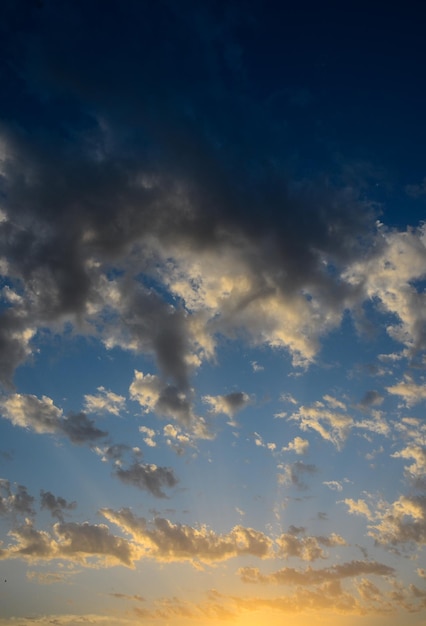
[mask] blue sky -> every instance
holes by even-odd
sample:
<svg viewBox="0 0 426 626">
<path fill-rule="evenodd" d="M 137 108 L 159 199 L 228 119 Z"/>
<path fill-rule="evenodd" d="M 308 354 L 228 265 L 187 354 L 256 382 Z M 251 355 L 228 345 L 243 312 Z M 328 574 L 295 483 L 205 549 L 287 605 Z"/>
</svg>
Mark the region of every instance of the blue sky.
<svg viewBox="0 0 426 626">
<path fill-rule="evenodd" d="M 422 9 L 415 5 L 383 10 L 377 2 L 365 12 L 354 3 L 299 3 L 296 7 L 256 2 L 6 0 L 0 7 L 0 317 L 0 625 L 45 623 L 161 626 L 272 623 L 372 626 L 424 623 L 426 600 L 426 464 L 425 383 L 426 175 L 424 164 L 426 91 L 420 74 L 425 56 Z"/>
</svg>

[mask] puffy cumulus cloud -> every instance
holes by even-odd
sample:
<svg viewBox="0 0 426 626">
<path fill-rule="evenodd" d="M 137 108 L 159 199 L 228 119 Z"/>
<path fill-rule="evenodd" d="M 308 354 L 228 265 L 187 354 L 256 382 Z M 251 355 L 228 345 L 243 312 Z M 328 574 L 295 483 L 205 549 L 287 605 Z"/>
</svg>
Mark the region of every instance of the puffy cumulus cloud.
<svg viewBox="0 0 426 626">
<path fill-rule="evenodd" d="M 156 447 L 156 443 L 154 439 L 154 438 L 156 434 L 155 430 L 152 429 L 144 426 L 140 426 L 139 428 L 139 432 L 143 435 L 143 440 L 146 445 L 150 447 Z"/>
<path fill-rule="evenodd" d="M 105 437 L 108 433 L 97 428 L 94 423 L 82 412 L 76 414 L 72 413 L 64 417 L 62 409 L 55 406 L 51 398 L 44 396 L 40 399 L 33 395 L 23 394 L 13 394 L 1 399 L 0 404 L 3 416 L 10 420 L 14 425 L 29 429 L 39 434 L 55 434 L 68 437 L 72 443 L 78 444 L 91 443 L 100 438 Z"/>
<path fill-rule="evenodd" d="M 298 436 L 297 436 L 286 446 L 282 448 L 282 451 L 294 451 L 296 454 L 301 455 L 306 454 L 309 448 L 309 441 Z"/>
<path fill-rule="evenodd" d="M 210 406 L 210 411 L 215 414 L 224 414 L 231 418 L 239 411 L 241 410 L 250 403 L 250 399 L 249 395 L 243 392 L 233 392 L 226 395 L 213 396 L 207 395 L 202 398 L 203 402 Z"/>
<path fill-rule="evenodd" d="M 307 464 L 301 461 L 290 464 L 279 464 L 277 468 L 281 471 L 278 475 L 278 481 L 280 484 L 291 485 L 299 489 L 307 489 L 308 485 L 304 481 L 304 476 L 311 476 L 317 473 L 318 469 L 314 464 Z"/>
<path fill-rule="evenodd" d="M 386 389 L 390 394 L 400 396 L 403 400 L 406 406 L 410 407 L 422 401 L 426 400 L 426 384 L 416 384 L 410 376 L 406 375 L 403 381 L 388 387 Z"/>
<path fill-rule="evenodd" d="M 187 432 L 183 432 L 179 425 L 167 424 L 163 429 L 163 434 L 165 438 L 167 446 L 170 446 L 180 457 L 184 454 L 187 447 L 196 447 L 196 442 L 194 441 L 194 437 L 190 436 Z M 195 435 L 195 439 L 197 438 Z"/>
<path fill-rule="evenodd" d="M 21 559 L 33 563 L 55 559 L 60 559 L 89 566 L 106 567 L 117 565 L 123 565 L 127 567 L 133 567 L 136 560 L 140 558 L 140 554 L 138 550 L 131 542 L 111 534 L 107 526 L 103 524 L 93 525 L 86 522 L 80 524 L 72 522 L 59 522 L 54 525 L 53 534 L 36 529 L 29 519 L 24 524 L 8 531 L 15 543 L 0 549 L 0 559 Z"/>
<path fill-rule="evenodd" d="M 195 415 L 193 409 L 192 393 L 190 390 L 182 391 L 176 386 L 164 384 L 157 375 L 144 374 L 136 369 L 134 373 L 134 378 L 129 388 L 131 399 L 138 402 L 144 412 L 151 412 L 162 417 L 175 420 L 188 430 L 197 438 L 208 439 L 212 437 L 204 418 Z"/>
<path fill-rule="evenodd" d="M 403 232 L 388 229 L 379 223 L 375 247 L 367 256 L 354 262 L 343 275 L 344 279 L 364 292 L 365 296 L 380 303 L 380 308 L 385 312 L 395 317 L 387 326 L 387 332 L 395 340 L 405 345 L 412 354 L 426 348 L 425 324 L 426 320 L 426 294 L 417 288 L 416 281 L 422 280 L 426 275 L 426 226 L 423 225 L 416 229 L 410 228 Z"/>
<path fill-rule="evenodd" d="M 387 577 L 394 576 L 395 572 L 394 568 L 375 561 L 351 561 L 346 563 L 335 565 L 321 569 L 316 569 L 309 567 L 303 570 L 299 570 L 287 567 L 267 575 L 263 575 L 258 568 L 245 567 L 239 570 L 240 576 L 244 583 L 259 583 L 308 586 L 340 581 L 346 578 L 354 578 L 367 575 L 375 575 L 383 577 Z"/>
<path fill-rule="evenodd" d="M 14 518 L 16 515 L 33 516 L 35 512 L 33 507 L 35 499 L 31 494 L 29 494 L 26 487 L 20 484 L 12 485 L 7 479 L 0 479 L 0 515 L 10 515 Z"/>
<path fill-rule="evenodd" d="M 290 532 L 284 533 L 278 537 L 276 541 L 278 548 L 278 555 L 283 558 L 296 557 L 309 562 L 319 559 L 323 559 L 327 557 L 327 553 L 323 549 L 327 548 L 346 545 L 345 540 L 340 536 L 334 533 L 329 536 L 297 536 L 298 534 Z"/>
<path fill-rule="evenodd" d="M 369 533 L 377 542 L 386 546 L 391 546 L 398 550 L 398 546 L 407 548 L 426 544 L 426 496 L 408 496 L 402 495 L 397 500 L 390 504 L 383 503 L 379 512 L 376 517 L 375 523 L 371 525 Z"/>
<path fill-rule="evenodd" d="M 49 510 L 52 517 L 57 519 L 62 522 L 64 519 L 64 512 L 74 510 L 78 504 L 75 502 L 69 502 L 65 499 L 60 496 L 56 496 L 49 491 L 40 490 L 40 503 L 41 509 L 45 509 Z"/>
<path fill-rule="evenodd" d="M 108 413 L 119 416 L 125 408 L 125 397 L 117 394 L 111 391 L 106 390 L 102 385 L 97 390 L 99 393 L 95 395 L 88 394 L 84 396 L 85 402 L 84 407 L 85 413 Z"/>
<path fill-rule="evenodd" d="M 115 467 L 114 472 L 118 479 L 124 483 L 149 492 L 154 496 L 159 498 L 163 498 L 167 497 L 162 488 L 171 488 L 177 485 L 178 481 L 172 468 L 158 466 L 154 464 L 145 463 L 134 461 L 126 470 L 120 466 Z"/>
<path fill-rule="evenodd" d="M 159 378 L 153 374 L 145 374 L 136 370 L 135 369 L 133 381 L 129 388 L 130 395 L 131 399 L 139 403 L 145 413 L 154 412 L 160 398 L 162 386 Z"/>
<path fill-rule="evenodd" d="M 115 524 L 124 532 L 131 536 L 132 540 L 138 544 L 146 557 L 168 562 L 179 561 L 189 561 L 195 563 L 210 563 L 226 560 L 237 556 L 248 555 L 265 558 L 271 555 L 272 545 L 272 540 L 261 532 L 241 526 L 235 526 L 228 534 L 218 534 L 204 526 L 197 528 L 182 524 L 175 524 L 165 518 L 157 518 L 149 525 L 145 518 L 137 517 L 129 508 L 116 511 L 102 508 L 101 512 L 107 520 Z"/>
</svg>

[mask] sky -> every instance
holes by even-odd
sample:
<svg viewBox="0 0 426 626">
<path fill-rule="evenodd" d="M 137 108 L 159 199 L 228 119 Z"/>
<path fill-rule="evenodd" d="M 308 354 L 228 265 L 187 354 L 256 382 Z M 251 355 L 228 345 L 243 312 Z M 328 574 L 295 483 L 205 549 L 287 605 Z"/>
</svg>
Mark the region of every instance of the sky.
<svg viewBox="0 0 426 626">
<path fill-rule="evenodd" d="M 394 7 L 373 2 L 363 11 L 359 3 L 184 0 L 2 0 L 0 12 L 0 626 L 97 624 L 103 626 L 253 626 L 258 623 L 337 626 L 421 626 L 426 620 L 426 224 L 426 111 L 424 7 L 410 2 Z"/>
</svg>

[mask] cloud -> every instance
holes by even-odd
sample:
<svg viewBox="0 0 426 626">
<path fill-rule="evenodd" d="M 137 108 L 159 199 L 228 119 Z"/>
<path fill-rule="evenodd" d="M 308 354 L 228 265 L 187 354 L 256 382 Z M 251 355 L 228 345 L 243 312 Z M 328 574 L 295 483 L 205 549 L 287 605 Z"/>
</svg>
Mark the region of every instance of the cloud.
<svg viewBox="0 0 426 626">
<path fill-rule="evenodd" d="M 392 503 L 386 506 L 383 504 L 377 516 L 378 521 L 370 526 L 369 534 L 379 543 L 388 546 L 409 548 L 426 544 L 426 497 L 422 495 L 420 496 L 408 496 L 402 495 Z"/>
<path fill-rule="evenodd" d="M 278 468 L 281 471 L 278 475 L 278 480 L 280 484 L 292 485 L 297 488 L 303 490 L 308 488 L 307 484 L 303 480 L 302 476 L 317 474 L 318 468 L 313 464 L 307 464 L 301 461 L 297 461 L 291 464 L 279 465 Z"/>
<path fill-rule="evenodd" d="M 373 406 L 377 406 L 383 403 L 384 397 L 380 393 L 375 390 L 368 390 L 364 395 L 360 402 L 360 406 L 363 408 L 367 408 Z"/>
<path fill-rule="evenodd" d="M 321 405 L 321 402 L 309 407 L 301 406 L 298 410 L 289 417 L 289 420 L 298 422 L 300 426 L 301 430 L 305 431 L 309 429 L 314 430 L 321 435 L 322 438 L 332 443 L 340 450 L 347 437 L 353 424 L 353 419 L 348 415 L 331 410 Z"/>
<path fill-rule="evenodd" d="M 164 487 L 171 488 L 177 485 L 178 481 L 172 469 L 167 467 L 161 467 L 154 464 L 147 464 L 139 462 L 133 462 L 129 468 L 125 469 L 119 466 L 115 468 L 114 473 L 123 483 L 130 485 L 149 492 L 154 496 L 159 498 L 163 498 L 167 497 L 163 490 Z"/>
<path fill-rule="evenodd" d="M 13 517 L 20 515 L 30 517 L 34 516 L 35 513 L 33 505 L 35 500 L 34 497 L 29 494 L 25 486 L 18 484 L 12 486 L 8 480 L 4 479 L 0 479 L 0 515 L 10 515 Z"/>
<path fill-rule="evenodd" d="M 324 481 L 323 484 L 330 488 L 330 489 L 335 491 L 339 491 L 339 492 L 343 490 L 343 488 L 342 484 L 338 481 Z"/>
<path fill-rule="evenodd" d="M 410 227 L 404 232 L 388 229 L 379 222 L 378 227 L 375 250 L 362 259 L 356 260 L 343 274 L 343 279 L 363 291 L 364 296 L 377 301 L 381 311 L 391 315 L 392 319 L 385 329 L 392 339 L 406 346 L 411 357 L 426 347 L 425 319 L 425 294 L 416 288 L 416 282 L 425 278 L 426 244 L 426 226 L 422 225 L 415 229 Z"/>
<path fill-rule="evenodd" d="M 413 459 L 413 463 L 405 468 L 408 475 L 414 482 L 421 485 L 426 480 L 426 447 L 412 444 L 399 451 L 398 451 L 391 455 L 394 458 Z"/>
<path fill-rule="evenodd" d="M 286 446 L 282 448 L 282 451 L 294 451 L 297 455 L 302 455 L 307 453 L 309 446 L 309 441 L 297 436 Z"/>
<path fill-rule="evenodd" d="M 348 498 L 343 501 L 348 507 L 349 513 L 357 515 L 365 516 L 366 518 L 370 520 L 374 517 L 368 505 L 365 500 L 359 499 L 356 501 L 350 498 Z"/>
<path fill-rule="evenodd" d="M 85 400 L 84 409 L 86 413 L 109 413 L 118 416 L 125 408 L 125 400 L 124 396 L 119 395 L 107 390 L 102 386 L 101 386 L 96 389 L 100 392 L 96 395 L 92 395 L 88 394 L 84 396 Z"/>
<path fill-rule="evenodd" d="M 419 385 L 414 382 L 410 376 L 406 375 L 403 381 L 394 385 L 385 388 L 388 392 L 388 393 L 402 397 L 406 406 L 410 407 L 426 399 L 426 384 Z"/>
<path fill-rule="evenodd" d="M 346 563 L 335 565 L 321 569 L 315 569 L 308 567 L 304 570 L 297 570 L 293 568 L 284 568 L 268 575 L 262 575 L 258 568 L 241 568 L 239 571 L 242 581 L 248 583 L 259 583 L 308 586 L 322 584 L 326 582 L 340 581 L 346 578 L 354 578 L 359 576 L 374 575 L 385 577 L 394 576 L 395 572 L 394 568 L 388 566 L 374 561 L 351 561 Z"/>
<path fill-rule="evenodd" d="M 172 385 L 164 385 L 156 375 L 144 374 L 142 372 L 135 370 L 134 375 L 134 379 L 129 388 L 131 399 L 138 402 L 144 412 L 152 412 L 159 416 L 177 421 L 184 427 L 190 430 L 192 435 L 198 438 L 205 439 L 210 439 L 212 436 L 203 418 L 195 415 L 193 411 L 192 394 L 191 390 L 183 391 Z"/>
<path fill-rule="evenodd" d="M 106 525 L 93 525 L 86 522 L 80 524 L 72 522 L 58 522 L 53 527 L 54 535 L 35 529 L 31 521 L 27 520 L 25 524 L 12 529 L 8 533 L 16 543 L 0 550 L 0 559 L 21 559 L 33 563 L 55 559 L 60 559 L 89 566 L 107 567 L 117 565 L 123 565 L 127 567 L 133 567 L 134 561 L 140 557 L 138 550 L 127 540 L 112 535 Z M 96 558 L 95 565 L 92 565 L 92 558 Z"/>
<path fill-rule="evenodd" d="M 1 400 L 1 405 L 3 416 L 10 420 L 14 425 L 29 429 L 39 434 L 55 434 L 68 437 L 72 443 L 79 444 L 90 443 L 106 436 L 107 432 L 98 429 L 92 420 L 88 419 L 85 413 L 71 413 L 67 416 L 63 416 L 62 410 L 54 405 L 52 399 L 43 395 L 41 400 L 34 395 L 22 394 L 13 394 Z"/>
<path fill-rule="evenodd" d="M 222 413 L 231 418 L 239 411 L 241 410 L 250 403 L 250 398 L 245 392 L 234 392 L 226 395 L 212 396 L 207 395 L 202 398 L 204 403 L 209 404 L 211 408 L 209 409 L 211 413 L 218 414 Z"/>
<path fill-rule="evenodd" d="M 140 432 L 144 435 L 143 440 L 146 445 L 150 447 L 156 447 L 156 443 L 153 438 L 156 434 L 155 430 L 149 428 L 144 426 L 140 426 L 139 428 L 139 432 Z"/>
<path fill-rule="evenodd" d="M 49 491 L 40 490 L 40 499 L 41 509 L 45 509 L 49 510 L 53 518 L 55 518 L 62 522 L 64 521 L 64 512 L 74 510 L 77 506 L 76 502 L 69 502 L 60 496 L 55 496 Z"/>
<path fill-rule="evenodd" d="M 143 549 L 146 557 L 168 562 L 181 561 L 208 563 L 225 560 L 238 556 L 248 555 L 265 558 L 271 554 L 272 542 L 266 535 L 251 528 L 236 526 L 227 534 L 220 535 L 204 526 L 197 528 L 182 524 L 175 524 L 165 518 L 155 518 L 150 527 L 144 518 L 136 517 L 130 509 L 123 509 L 119 511 L 114 511 L 110 509 L 102 509 L 101 512 L 107 520 L 115 524 Z"/>
<path fill-rule="evenodd" d="M 298 536 L 292 532 L 284 533 L 277 538 L 276 542 L 278 546 L 278 556 L 283 558 L 296 557 L 309 562 L 319 559 L 323 559 L 327 557 L 324 547 L 332 547 L 346 545 L 345 540 L 340 536 L 334 533 L 328 537 L 322 536 Z"/>
</svg>

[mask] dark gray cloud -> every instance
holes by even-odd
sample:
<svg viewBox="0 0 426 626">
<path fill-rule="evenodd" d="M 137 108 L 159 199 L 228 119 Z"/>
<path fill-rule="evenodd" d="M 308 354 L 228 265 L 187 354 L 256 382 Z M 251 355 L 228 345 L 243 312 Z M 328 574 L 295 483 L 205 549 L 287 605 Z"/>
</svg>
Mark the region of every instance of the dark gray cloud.
<svg viewBox="0 0 426 626">
<path fill-rule="evenodd" d="M 366 392 L 361 400 L 360 405 L 363 408 L 367 408 L 373 406 L 378 406 L 383 402 L 384 396 L 375 390 L 370 390 Z"/>
<path fill-rule="evenodd" d="M 0 479 L 0 515 L 10 515 L 13 517 L 20 515 L 32 517 L 35 513 L 33 506 L 35 498 L 29 494 L 26 487 L 19 484 L 12 486 L 8 480 L 4 479 Z"/>
<path fill-rule="evenodd" d="M 66 435 L 72 442 L 78 444 L 91 443 L 101 438 L 104 438 L 108 433 L 97 428 L 94 421 L 88 418 L 84 412 L 74 413 L 68 414 L 62 421 L 60 427 L 60 431 Z"/>
<path fill-rule="evenodd" d="M 118 466 L 115 470 L 115 474 L 123 483 L 128 484 L 149 492 L 154 496 L 159 498 L 163 498 L 167 497 L 162 488 L 171 488 L 177 485 L 178 481 L 172 468 L 158 466 L 154 464 L 147 464 L 139 462 L 133 462 L 126 470 Z"/>
<path fill-rule="evenodd" d="M 64 521 L 64 512 L 74 510 L 77 506 L 76 502 L 69 502 L 65 499 L 60 496 L 56 496 L 49 491 L 40 490 L 40 503 L 41 509 L 46 509 L 50 511 L 52 517 L 62 522 Z"/>
<path fill-rule="evenodd" d="M 317 473 L 318 469 L 316 465 L 304 463 L 303 461 L 296 461 L 296 462 L 279 467 L 283 474 L 279 474 L 279 480 L 284 484 L 289 484 L 301 490 L 305 490 L 309 487 L 304 480 L 304 477 L 311 476 Z"/>
<path fill-rule="evenodd" d="M 27 10 L 13 42 L 6 30 L 2 46 L 9 59 L 10 94 L 0 108 L 0 208 L 7 217 L 0 224 L 0 242 L 7 265 L 6 274 L 21 298 L 1 314 L 0 374 L 4 383 L 11 383 L 14 369 L 27 359 L 37 341 L 36 329 L 69 321 L 81 332 L 95 334 L 108 345 L 154 354 L 162 374 L 181 390 L 187 388 L 198 340 L 185 303 L 160 282 L 154 250 L 159 249 L 163 261 L 170 246 L 180 254 L 231 251 L 235 245 L 252 283 L 244 294 L 235 295 L 224 316 L 217 316 L 206 332 L 233 334 L 238 323 L 267 342 L 276 322 L 261 321 L 254 332 L 251 314 L 238 320 L 238 314 L 273 296 L 289 302 L 304 289 L 339 319 L 342 311 L 358 294 L 359 289 L 341 280 L 337 269 L 362 252 L 372 223 L 371 207 L 350 188 L 335 188 L 326 181 L 294 183 L 286 170 L 283 143 L 260 103 L 247 106 L 243 52 L 235 37 L 235 24 L 247 22 L 241 11 L 232 20 L 227 12 L 192 3 L 178 8 L 169 3 L 150 6 L 149 19 L 141 19 L 139 3 L 131 2 L 105 12 L 102 3 L 62 2 L 45 4 L 42 10 Z M 118 29 L 126 35 L 120 47 L 110 46 Z M 112 265 L 123 273 L 115 280 L 105 278 Z M 164 39 L 154 37 L 150 22 L 164 29 Z M 14 10 L 5 8 L 5 23 L 18 19 Z M 284 340 L 291 351 L 296 350 L 293 339 Z M 21 103 L 24 91 L 29 104 Z"/>
</svg>

